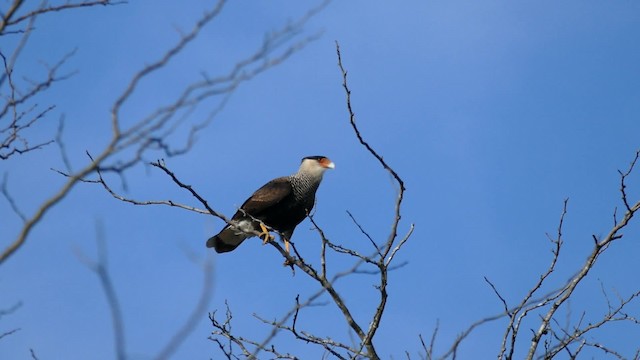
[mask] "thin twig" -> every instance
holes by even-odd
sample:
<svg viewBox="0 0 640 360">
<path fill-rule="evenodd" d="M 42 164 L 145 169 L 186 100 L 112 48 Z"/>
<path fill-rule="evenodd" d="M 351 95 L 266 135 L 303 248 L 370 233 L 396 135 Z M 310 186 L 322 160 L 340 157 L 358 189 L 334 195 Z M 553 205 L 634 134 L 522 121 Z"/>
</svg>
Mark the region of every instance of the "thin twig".
<svg viewBox="0 0 640 360">
<path fill-rule="evenodd" d="M 369 144 L 363 137 L 356 123 L 356 119 L 351 102 L 351 91 L 348 85 L 347 76 L 347 72 L 343 65 L 340 47 L 336 40 L 336 51 L 338 62 L 338 66 L 342 76 L 342 84 L 346 97 L 346 103 L 349 116 L 349 122 L 359 142 L 379 163 L 395 180 L 399 189 L 395 203 L 395 210 L 390 232 L 387 239 L 381 251 L 380 257 L 376 264 L 381 272 L 379 273 L 380 279 L 377 288 L 380 294 L 379 303 L 373 315 L 365 337 L 361 339 L 361 346 L 367 349 L 368 356 L 373 359 L 379 359 L 372 341 L 379 327 L 386 306 L 388 295 L 387 291 L 388 277 L 388 267 L 395 254 L 408 239 L 411 234 L 413 229 L 413 224 L 407 236 L 397 246 L 390 257 L 386 259 L 394 244 L 397 239 L 397 231 L 401 217 L 401 211 L 405 188 L 403 180 Z"/>
</svg>

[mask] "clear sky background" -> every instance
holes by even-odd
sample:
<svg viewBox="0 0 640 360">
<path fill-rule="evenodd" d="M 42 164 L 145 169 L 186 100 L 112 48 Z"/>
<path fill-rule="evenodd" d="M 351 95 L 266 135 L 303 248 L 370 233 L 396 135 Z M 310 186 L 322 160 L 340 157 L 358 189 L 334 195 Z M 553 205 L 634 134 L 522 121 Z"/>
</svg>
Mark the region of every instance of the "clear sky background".
<svg viewBox="0 0 640 360">
<path fill-rule="evenodd" d="M 389 302 L 376 343 L 383 358 L 417 357 L 420 350 L 419 334 L 429 338 L 438 320 L 441 325 L 435 353 L 442 353 L 461 331 L 480 318 L 500 312 L 503 306 L 482 277 L 489 277 L 510 304 L 518 303 L 549 264 L 552 249 L 545 233 L 555 234 L 564 199 L 569 198 L 560 263 L 545 290 L 561 286 L 581 265 L 593 246 L 592 235 L 604 235 L 611 229 L 613 209 L 620 205 L 618 169 L 626 169 L 640 143 L 640 3 L 629 1 L 515 1 L 356 1 L 335 1 L 303 27 L 308 36 L 323 30 L 321 37 L 277 67 L 241 86 L 187 155 L 166 160 L 168 167 L 203 194 L 213 208 L 230 216 L 248 195 L 268 180 L 294 172 L 303 156 L 324 154 L 336 162 L 336 169 L 327 173 L 318 194 L 316 219 L 334 242 L 366 250 L 368 243 L 346 214 L 348 209 L 374 238 L 381 242 L 388 236 L 396 191 L 388 175 L 361 147 L 350 130 L 334 43 L 339 40 L 350 79 L 352 102 L 363 135 L 404 179 L 407 188 L 401 234 L 413 223 L 417 228 L 396 259 L 409 264 L 390 275 Z M 0 340 L 0 359 L 28 359 L 32 348 L 41 359 L 113 359 L 113 334 L 108 305 L 96 276 L 77 258 L 78 249 L 91 258 L 96 252 L 96 221 L 103 224 L 112 278 L 123 310 L 128 353 L 132 359 L 151 359 L 177 330 L 196 303 L 202 287 L 202 270 L 185 254 L 214 258 L 214 291 L 208 310 L 222 312 L 227 300 L 234 314 L 234 329 L 239 334 L 259 341 L 270 330 L 252 317 L 253 312 L 272 320 L 289 310 L 297 294 L 310 294 L 317 288 L 300 273 L 293 277 L 274 249 L 251 239 L 232 253 L 217 255 L 204 247 L 205 240 L 224 225 L 219 219 L 166 207 L 137 207 L 114 200 L 99 185 L 81 184 L 37 226 L 22 249 L 0 267 L 0 309 L 22 301 L 21 309 L 0 319 L 0 333 L 20 327 L 17 333 Z M 40 18 L 16 70 L 23 74 L 42 74 L 41 60 L 52 62 L 77 47 L 64 69 L 78 72 L 38 99 L 40 104 L 58 104 L 54 113 L 28 133 L 32 139 L 49 139 L 56 131 L 58 115 L 66 115 L 64 139 L 73 166 L 79 168 L 88 162 L 84 151 L 98 152 L 110 138 L 109 109 L 135 72 L 158 57 L 179 38 L 176 28 L 188 30 L 212 2 L 163 0 L 55 14 Z M 239 57 L 249 55 L 267 33 L 298 17 L 318 3 L 310 1 L 235 1 L 162 73 L 146 82 L 125 112 L 132 117 L 158 107 L 182 85 L 198 79 L 200 71 L 223 75 Z M 640 237 L 636 223 L 606 252 L 572 300 L 570 319 L 598 320 L 608 310 L 601 286 L 615 299 L 615 291 L 625 297 L 640 289 Z M 9 190 L 28 215 L 66 180 L 49 169 L 64 167 L 56 146 L 0 162 L 0 173 L 8 173 Z M 109 178 L 115 189 L 137 199 L 170 199 L 200 206 L 156 169 L 137 166 L 126 175 L 127 193 L 115 177 Z M 504 319 L 481 328 L 465 342 L 460 358 L 495 358 L 506 324 Z M 367 318 L 377 294 L 368 275 L 358 275 L 338 286 L 361 321 Z M 174 357 L 182 359 L 220 358 L 217 345 L 206 339 L 213 329 L 203 312 L 200 323 Z M 348 340 L 348 328 L 331 304 L 309 310 L 303 324 L 320 334 Z M 639 345 L 640 327 L 614 324 L 592 336 L 631 358 Z M 0 202 L 1 247 L 14 239 L 21 223 L 4 200 Z M 298 227 L 293 239 L 309 257 L 318 253 L 320 241 L 307 220 Z M 281 337 L 277 341 L 283 349 L 307 358 L 319 358 L 320 349 Z M 631 201 L 640 198 L 640 175 L 630 178 Z M 350 264 L 338 256 L 329 263 L 335 272 Z M 640 318 L 640 302 L 629 305 L 628 313 Z M 523 333 L 519 348 L 525 348 L 531 337 Z M 214 108 L 214 102 L 193 116 L 201 116 Z"/>
</svg>

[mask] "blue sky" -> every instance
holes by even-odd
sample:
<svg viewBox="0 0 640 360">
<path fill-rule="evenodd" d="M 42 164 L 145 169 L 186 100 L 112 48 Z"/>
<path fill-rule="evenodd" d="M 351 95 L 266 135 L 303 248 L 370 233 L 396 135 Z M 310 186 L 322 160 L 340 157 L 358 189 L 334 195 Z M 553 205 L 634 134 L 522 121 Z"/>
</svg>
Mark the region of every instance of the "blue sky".
<svg viewBox="0 0 640 360">
<path fill-rule="evenodd" d="M 435 351 L 440 354 L 471 323 L 503 308 L 482 277 L 490 278 L 511 305 L 519 301 L 552 259 L 546 233 L 555 234 L 564 198 L 570 198 L 564 230 L 565 246 L 546 291 L 561 285 L 581 265 L 592 246 L 591 234 L 605 235 L 611 227 L 613 208 L 620 206 L 618 169 L 625 169 L 640 145 L 640 4 L 634 2 L 554 1 L 526 2 L 342 1 L 332 3 L 303 28 L 308 35 L 323 31 L 322 36 L 285 62 L 240 87 L 188 155 L 167 160 L 167 165 L 208 199 L 213 208 L 230 216 L 251 192 L 270 179 L 295 171 L 302 156 L 324 154 L 336 162 L 336 170 L 327 173 L 318 194 L 316 219 L 334 242 L 367 250 L 368 243 L 345 213 L 348 209 L 377 241 L 386 238 L 391 222 L 395 190 L 389 177 L 358 143 L 350 129 L 335 51 L 335 40 L 340 42 L 352 92 L 352 102 L 362 134 L 403 178 L 407 187 L 401 234 L 413 223 L 417 229 L 396 260 L 409 264 L 391 274 L 389 304 L 376 342 L 383 357 L 403 358 L 405 350 L 416 356 L 420 349 L 418 334 L 429 336 L 439 318 L 441 328 Z M 0 333 L 17 327 L 22 330 L 0 341 L 2 358 L 29 358 L 30 347 L 42 358 L 113 359 L 112 330 L 107 304 L 97 278 L 77 259 L 77 248 L 89 256 L 95 254 L 96 220 L 104 225 L 112 277 L 123 308 L 128 351 L 132 359 L 152 359 L 195 305 L 202 285 L 202 272 L 185 254 L 185 248 L 199 258 L 214 257 L 214 294 L 208 309 L 222 311 L 225 299 L 231 304 L 237 333 L 260 340 L 268 330 L 252 317 L 253 312 L 271 320 L 288 311 L 297 294 L 310 294 L 317 288 L 300 273 L 293 277 L 274 250 L 251 240 L 230 254 L 214 255 L 203 246 L 206 239 L 223 227 L 221 220 L 171 208 L 132 206 L 115 200 L 97 185 L 81 184 L 37 226 L 24 247 L 0 268 L 0 309 L 22 300 L 23 307 L 0 320 Z M 65 145 L 76 169 L 87 163 L 85 151 L 97 152 L 109 141 L 109 108 L 134 73 L 161 55 L 178 37 L 176 28 L 187 30 L 210 4 L 206 1 L 154 1 L 63 13 L 41 18 L 21 60 L 21 73 L 36 74 L 43 69 L 39 61 L 52 61 L 77 48 L 64 69 L 78 73 L 45 94 L 38 101 L 57 104 L 56 113 L 28 133 L 35 139 L 49 139 L 55 131 L 59 114 L 66 117 Z M 228 3 L 221 15 L 164 71 L 146 82 L 123 111 L 132 118 L 156 108 L 185 84 L 198 79 L 200 72 L 223 73 L 258 46 L 266 33 L 301 15 L 316 2 L 246 1 Z M 570 304 L 574 322 L 584 310 L 588 319 L 596 319 L 607 311 L 600 287 L 627 296 L 638 290 L 638 225 L 634 225 L 601 258 Z M 49 169 L 63 167 L 57 148 L 53 146 L 0 163 L 0 172 L 9 174 L 9 189 L 28 215 L 65 181 Z M 127 173 L 128 195 L 138 199 L 169 199 L 199 205 L 157 170 L 140 166 Z M 461 358 L 496 357 L 506 321 L 483 326 L 462 348 Z M 363 323 L 373 304 L 372 277 L 358 275 L 338 286 Z M 175 358 L 218 358 L 217 346 L 206 339 L 212 330 L 206 314 Z M 347 339 L 347 328 L 331 305 L 310 309 L 304 323 L 321 334 Z M 636 351 L 639 328 L 616 324 L 593 335 L 630 358 Z M 294 240 L 306 254 L 317 254 L 320 240 L 307 221 L 297 228 Z M 0 202 L 3 247 L 13 239 L 21 224 L 5 202 Z M 319 350 L 281 336 L 276 343 L 301 356 L 318 359 Z M 637 174 L 628 187 L 632 201 L 640 196 Z M 349 265 L 342 257 L 330 258 L 334 272 Z M 627 311 L 640 317 L 640 307 L 634 302 Z M 526 348 L 529 338 L 524 335 L 519 347 Z M 216 104 L 205 104 L 200 117 Z M 110 180 L 120 192 L 117 177 Z"/>
</svg>

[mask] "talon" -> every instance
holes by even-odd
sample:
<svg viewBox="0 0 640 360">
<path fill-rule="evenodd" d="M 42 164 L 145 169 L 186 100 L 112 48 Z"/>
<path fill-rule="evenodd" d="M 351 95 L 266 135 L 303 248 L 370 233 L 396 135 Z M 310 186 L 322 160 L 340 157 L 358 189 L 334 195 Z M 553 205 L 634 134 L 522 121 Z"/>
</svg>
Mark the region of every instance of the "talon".
<svg viewBox="0 0 640 360">
<path fill-rule="evenodd" d="M 260 223 L 260 228 L 262 232 L 258 235 L 263 241 L 263 245 L 264 245 L 273 240 L 274 240 L 274 236 L 270 234 L 268 230 L 263 223 Z"/>
<path fill-rule="evenodd" d="M 285 249 L 288 254 L 290 253 L 290 244 L 288 240 L 288 239 L 283 237 L 283 240 L 285 245 Z"/>
</svg>

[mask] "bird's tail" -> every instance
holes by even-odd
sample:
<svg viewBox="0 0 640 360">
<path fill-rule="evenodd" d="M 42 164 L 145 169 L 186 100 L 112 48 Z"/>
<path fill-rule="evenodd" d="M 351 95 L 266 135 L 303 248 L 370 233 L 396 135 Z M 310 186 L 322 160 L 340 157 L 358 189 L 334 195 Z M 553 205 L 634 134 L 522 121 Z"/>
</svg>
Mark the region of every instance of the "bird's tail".
<svg viewBox="0 0 640 360">
<path fill-rule="evenodd" d="M 208 239 L 206 245 L 209 248 L 213 247 L 217 253 L 229 252 L 233 250 L 241 244 L 249 235 L 233 227 L 228 225 L 218 234 Z"/>
</svg>

